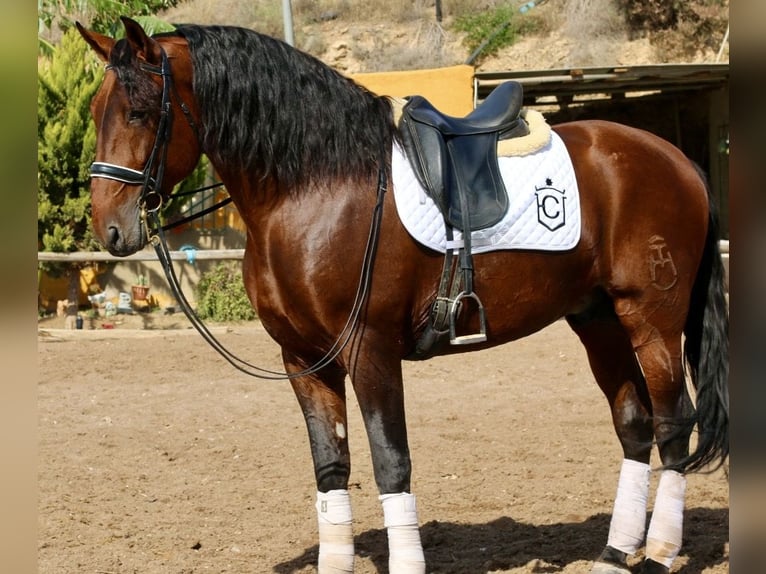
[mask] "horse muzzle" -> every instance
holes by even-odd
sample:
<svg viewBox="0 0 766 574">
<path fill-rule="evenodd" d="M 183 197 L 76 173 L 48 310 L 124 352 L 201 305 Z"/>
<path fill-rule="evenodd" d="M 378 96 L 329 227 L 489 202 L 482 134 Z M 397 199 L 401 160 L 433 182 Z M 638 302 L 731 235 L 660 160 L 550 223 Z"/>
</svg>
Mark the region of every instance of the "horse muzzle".
<svg viewBox="0 0 766 574">
<path fill-rule="evenodd" d="M 102 234 L 100 234 L 99 239 L 102 244 L 112 255 L 123 257 L 128 256 L 142 249 L 147 244 L 141 225 L 136 225 L 131 229 L 113 223 L 108 225 Z"/>
<path fill-rule="evenodd" d="M 155 179 L 150 176 L 146 168 L 141 171 L 115 164 L 103 162 L 93 162 L 91 166 L 91 191 L 94 231 L 98 239 L 111 254 L 118 256 L 131 255 L 144 247 L 149 240 L 147 213 L 158 210 L 162 205 L 162 196 L 155 189 Z M 136 188 L 140 191 L 137 195 L 126 191 Z M 114 189 L 114 184 L 120 184 L 118 190 Z"/>
<path fill-rule="evenodd" d="M 113 255 L 122 257 L 130 255 L 142 249 L 148 241 L 141 218 L 141 210 L 138 204 L 137 191 L 129 188 L 123 188 L 115 191 L 115 184 L 111 182 L 92 180 L 91 188 L 92 227 L 96 239 Z"/>
</svg>

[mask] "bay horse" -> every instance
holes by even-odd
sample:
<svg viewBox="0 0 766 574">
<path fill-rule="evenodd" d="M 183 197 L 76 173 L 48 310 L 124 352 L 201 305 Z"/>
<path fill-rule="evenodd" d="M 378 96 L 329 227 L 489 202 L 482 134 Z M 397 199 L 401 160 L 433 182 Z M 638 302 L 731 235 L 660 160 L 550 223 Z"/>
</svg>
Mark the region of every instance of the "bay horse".
<svg viewBox="0 0 766 574">
<path fill-rule="evenodd" d="M 264 328 L 280 346 L 284 366 L 306 421 L 315 473 L 320 573 L 353 572 L 354 544 L 348 483 L 350 470 L 345 379 L 348 375 L 364 419 L 388 537 L 390 571 L 399 574 L 426 572 L 411 478 L 401 364 L 410 356 L 430 317 L 445 257 L 416 243 L 403 226 L 387 187 L 393 143 L 400 140 L 390 98 L 375 95 L 314 58 L 278 40 L 239 27 L 183 25 L 174 32 L 148 36 L 137 22 L 123 17 L 126 35 L 118 40 L 77 26 L 83 37 L 106 64 L 105 78 L 90 106 L 97 130 L 96 156 L 91 175 L 92 220 L 96 236 L 113 255 L 126 256 L 144 248 L 151 235 L 146 219 L 206 153 L 248 227 L 242 278 Z M 728 457 L 728 315 L 715 212 L 703 172 L 673 145 L 645 131 L 605 121 L 579 121 L 553 126 L 569 152 L 581 195 L 581 234 L 576 246 L 565 251 L 503 250 L 475 255 L 473 281 L 486 309 L 486 341 L 469 346 L 447 345 L 439 353 L 455 353 L 502 344 L 527 336 L 564 317 L 584 345 L 594 377 L 606 398 L 624 454 L 607 541 L 592 569 L 595 573 L 629 573 L 627 559 L 645 545 L 644 573 L 667 572 L 681 548 L 686 473 L 723 465 Z M 661 472 L 651 519 L 647 527 L 649 478 L 652 471 Z M 650 469 L 650 454 L 656 443 L 662 467 Z M 345 345 L 337 344 L 352 314 L 354 318 Z M 468 328 L 479 324 L 475 316 L 464 320 Z M 369 249 L 371 229 L 379 240 Z M 696 427 L 696 446 L 689 445 Z"/>
</svg>

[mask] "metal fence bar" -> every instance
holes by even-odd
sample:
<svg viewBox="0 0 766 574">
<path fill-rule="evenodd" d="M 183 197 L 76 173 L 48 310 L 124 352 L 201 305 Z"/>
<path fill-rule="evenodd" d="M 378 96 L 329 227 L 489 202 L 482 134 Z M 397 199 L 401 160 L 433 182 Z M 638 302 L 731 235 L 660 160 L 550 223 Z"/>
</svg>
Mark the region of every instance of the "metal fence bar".
<svg viewBox="0 0 766 574">
<path fill-rule="evenodd" d="M 72 252 L 68 253 L 38 252 L 37 257 L 38 261 L 73 262 L 118 261 L 158 261 L 155 251 L 145 250 L 129 256 L 123 257 L 114 256 L 107 252 Z M 244 249 L 202 249 L 193 251 L 193 259 L 198 260 L 213 260 L 220 259 L 241 260 L 244 256 Z M 186 260 L 190 258 L 190 250 L 170 251 L 171 260 Z M 729 252 L 729 240 L 720 240 L 719 245 L 721 253 L 728 256 Z"/>
</svg>

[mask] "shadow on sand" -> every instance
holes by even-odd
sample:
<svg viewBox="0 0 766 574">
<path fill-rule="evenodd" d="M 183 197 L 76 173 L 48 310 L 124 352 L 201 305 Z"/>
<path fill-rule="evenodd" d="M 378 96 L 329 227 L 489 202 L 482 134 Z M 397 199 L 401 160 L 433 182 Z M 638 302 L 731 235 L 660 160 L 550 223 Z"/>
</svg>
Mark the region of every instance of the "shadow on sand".
<svg viewBox="0 0 766 574">
<path fill-rule="evenodd" d="M 421 535 L 429 574 L 485 574 L 492 571 L 521 567 L 534 560 L 540 560 L 535 572 L 558 572 L 571 562 L 593 560 L 601 552 L 608 532 L 610 516 L 606 514 L 597 514 L 582 522 L 545 525 L 533 525 L 516 522 L 509 518 L 501 518 L 485 524 L 460 524 L 431 521 L 421 526 Z M 677 574 L 697 574 L 708 568 L 727 560 L 723 549 L 729 538 L 729 517 L 727 509 L 692 508 L 686 510 L 682 555 L 690 558 Z M 356 555 L 370 558 L 379 574 L 388 574 L 387 553 L 387 537 L 385 529 L 372 529 L 355 536 Z M 273 571 L 279 574 L 290 574 L 316 564 L 319 547 L 315 545 L 293 559 L 276 566 Z"/>
</svg>

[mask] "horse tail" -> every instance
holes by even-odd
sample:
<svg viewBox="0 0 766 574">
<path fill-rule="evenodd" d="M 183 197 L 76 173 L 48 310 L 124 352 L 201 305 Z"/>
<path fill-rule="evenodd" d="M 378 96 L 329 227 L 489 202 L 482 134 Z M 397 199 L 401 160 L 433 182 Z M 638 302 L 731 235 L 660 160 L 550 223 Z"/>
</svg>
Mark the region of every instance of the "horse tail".
<svg viewBox="0 0 766 574">
<path fill-rule="evenodd" d="M 725 273 L 719 247 L 717 211 L 708 181 L 700 167 L 694 164 L 706 187 L 709 206 L 709 222 L 703 255 L 693 286 L 689 311 L 684 329 L 685 336 L 684 355 L 696 393 L 696 412 L 691 422 L 697 425 L 698 437 L 696 448 L 690 455 L 676 465 L 672 465 L 685 472 L 698 471 L 709 466 L 714 470 L 726 462 L 729 452 L 729 396 L 728 387 L 729 365 L 729 321 L 725 282 Z"/>
</svg>

